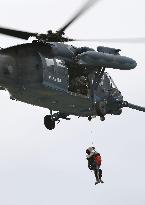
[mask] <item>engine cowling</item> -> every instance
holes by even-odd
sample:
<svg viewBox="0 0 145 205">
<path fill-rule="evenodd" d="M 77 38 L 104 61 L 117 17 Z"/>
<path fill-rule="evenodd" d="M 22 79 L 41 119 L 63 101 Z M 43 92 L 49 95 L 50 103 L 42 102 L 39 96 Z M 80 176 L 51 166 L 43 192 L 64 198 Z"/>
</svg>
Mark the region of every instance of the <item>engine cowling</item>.
<svg viewBox="0 0 145 205">
<path fill-rule="evenodd" d="M 125 70 L 129 70 L 135 68 L 137 65 L 136 61 L 128 57 L 124 56 L 111 54 L 107 53 L 92 51 L 88 51 L 83 53 L 79 55 L 78 56 L 78 62 L 79 64 L 93 67 L 93 69 L 97 68 L 98 67 L 103 67 L 116 69 Z"/>
<path fill-rule="evenodd" d="M 119 52 L 122 50 L 119 49 L 107 47 L 102 46 L 98 46 L 97 49 L 98 52 L 107 53 L 109 54 L 120 55 Z"/>
</svg>

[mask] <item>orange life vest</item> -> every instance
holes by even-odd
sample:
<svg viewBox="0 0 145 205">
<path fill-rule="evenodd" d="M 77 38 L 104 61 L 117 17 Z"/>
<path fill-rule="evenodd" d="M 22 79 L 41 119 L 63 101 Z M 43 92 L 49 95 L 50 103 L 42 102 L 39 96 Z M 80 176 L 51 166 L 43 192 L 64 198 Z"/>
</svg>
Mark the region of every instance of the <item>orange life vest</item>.
<svg viewBox="0 0 145 205">
<path fill-rule="evenodd" d="M 101 166 L 102 158 L 101 160 L 101 155 L 100 154 L 96 154 L 95 157 L 95 161 L 98 166 Z"/>
</svg>

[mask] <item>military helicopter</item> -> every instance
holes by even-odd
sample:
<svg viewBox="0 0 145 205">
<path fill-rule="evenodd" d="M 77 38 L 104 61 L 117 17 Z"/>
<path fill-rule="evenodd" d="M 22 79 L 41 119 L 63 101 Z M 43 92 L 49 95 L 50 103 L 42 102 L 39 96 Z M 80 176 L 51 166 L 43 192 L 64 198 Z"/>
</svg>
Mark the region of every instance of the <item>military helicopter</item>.
<svg viewBox="0 0 145 205">
<path fill-rule="evenodd" d="M 13 37 L 28 40 L 30 36 L 37 38 L 30 43 L 13 46 L 0 50 L 0 83 L 1 89 L 7 90 L 10 94 L 11 99 L 50 109 L 50 115 L 46 115 L 44 118 L 44 124 L 47 129 L 51 130 L 55 128 L 56 121 L 63 119 L 70 120 L 69 115 L 74 115 L 80 117 L 86 117 L 90 120 L 98 115 L 103 122 L 106 114 L 117 115 L 121 115 L 123 106 L 145 112 L 145 108 L 124 101 L 121 93 L 118 89 L 114 82 L 107 72 L 105 72 L 105 68 L 110 68 L 124 70 L 134 69 L 137 65 L 136 61 L 128 57 L 120 55 L 120 49 L 111 48 L 99 46 L 96 52 L 93 48 L 83 47 L 78 48 L 74 46 L 66 44 L 66 42 L 75 41 L 80 41 L 78 40 L 65 37 L 64 31 L 92 6 L 96 3 L 96 0 L 88 0 L 81 8 L 67 23 L 56 32 L 48 31 L 47 34 L 41 34 L 0 27 L 0 33 Z M 131 40 L 129 39 L 118 39 L 119 42 Z M 117 39 L 110 39 L 110 41 L 117 41 Z"/>
</svg>

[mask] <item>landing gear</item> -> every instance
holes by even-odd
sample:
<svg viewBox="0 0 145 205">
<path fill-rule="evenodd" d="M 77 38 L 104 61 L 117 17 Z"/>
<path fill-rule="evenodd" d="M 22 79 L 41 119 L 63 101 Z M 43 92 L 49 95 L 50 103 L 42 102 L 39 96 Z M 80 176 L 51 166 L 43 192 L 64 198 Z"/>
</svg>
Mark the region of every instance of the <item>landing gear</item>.
<svg viewBox="0 0 145 205">
<path fill-rule="evenodd" d="M 51 130 L 55 128 L 55 121 L 53 120 L 51 115 L 46 115 L 44 118 L 44 124 L 47 129 Z"/>
<path fill-rule="evenodd" d="M 55 124 L 56 120 L 59 124 L 60 121 L 60 118 L 67 120 L 70 120 L 70 118 L 68 118 L 68 115 L 64 113 L 60 113 L 60 112 L 52 114 L 52 110 L 50 113 L 52 115 L 46 115 L 44 118 L 44 124 L 47 129 L 52 130 L 55 128 Z"/>
<path fill-rule="evenodd" d="M 101 115 L 100 118 L 101 121 L 105 121 L 105 116 Z M 92 117 L 90 115 L 88 118 L 88 121 L 91 121 L 92 119 Z"/>
<path fill-rule="evenodd" d="M 88 120 L 91 121 L 92 119 L 91 115 L 90 117 L 89 115 Z"/>
</svg>

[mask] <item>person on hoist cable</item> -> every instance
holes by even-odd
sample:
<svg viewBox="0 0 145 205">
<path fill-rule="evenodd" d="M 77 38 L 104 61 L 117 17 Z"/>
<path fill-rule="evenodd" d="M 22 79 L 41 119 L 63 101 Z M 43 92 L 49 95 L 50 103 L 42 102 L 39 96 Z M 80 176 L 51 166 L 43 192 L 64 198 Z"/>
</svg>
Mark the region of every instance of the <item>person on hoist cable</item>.
<svg viewBox="0 0 145 205">
<path fill-rule="evenodd" d="M 89 147 L 86 151 L 87 155 L 86 159 L 88 160 L 88 167 L 89 169 L 94 171 L 95 176 L 96 180 L 95 185 L 99 183 L 105 183 L 102 180 L 102 170 L 100 168 L 102 160 L 101 157 L 100 153 L 96 152 L 95 147 Z"/>
</svg>

